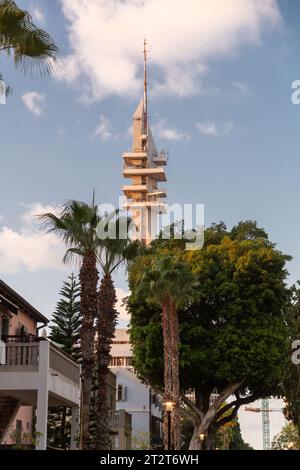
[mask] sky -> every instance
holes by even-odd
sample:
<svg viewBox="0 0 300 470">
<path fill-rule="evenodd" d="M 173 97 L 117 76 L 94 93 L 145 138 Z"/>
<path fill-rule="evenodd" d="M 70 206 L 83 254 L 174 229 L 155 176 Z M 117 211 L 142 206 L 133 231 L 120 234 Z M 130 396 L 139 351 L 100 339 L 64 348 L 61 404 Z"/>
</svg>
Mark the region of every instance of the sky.
<svg viewBox="0 0 300 470">
<path fill-rule="evenodd" d="M 95 187 L 97 203 L 117 204 L 122 192 L 122 153 L 130 149 L 132 115 L 142 95 L 143 39 L 148 38 L 149 118 L 157 146 L 169 150 L 167 204 L 180 203 L 205 204 L 205 225 L 223 220 L 230 228 L 241 220 L 253 219 L 265 228 L 279 249 L 294 257 L 288 266 L 290 284 L 300 279 L 300 219 L 298 213 L 300 194 L 299 176 L 300 166 L 298 138 L 300 129 L 300 107 L 292 103 L 292 83 L 300 78 L 299 27 L 300 2 L 296 0 L 131 0 L 18 0 L 19 6 L 29 10 L 36 24 L 47 29 L 60 48 L 59 60 L 53 76 L 25 75 L 14 67 L 12 59 L 0 54 L 0 72 L 13 90 L 5 105 L 0 105 L 0 148 L 1 170 L 0 201 L 0 276 L 50 319 L 62 282 L 76 266 L 62 266 L 63 248 L 59 240 L 41 230 L 35 214 L 56 209 L 63 201 L 74 198 L 90 202 Z M 127 291 L 126 276 L 120 271 L 116 277 L 121 317 L 120 325 L 126 325 L 128 319 L 120 301 Z M 251 417 L 250 439 L 259 448 L 260 417 Z"/>
</svg>

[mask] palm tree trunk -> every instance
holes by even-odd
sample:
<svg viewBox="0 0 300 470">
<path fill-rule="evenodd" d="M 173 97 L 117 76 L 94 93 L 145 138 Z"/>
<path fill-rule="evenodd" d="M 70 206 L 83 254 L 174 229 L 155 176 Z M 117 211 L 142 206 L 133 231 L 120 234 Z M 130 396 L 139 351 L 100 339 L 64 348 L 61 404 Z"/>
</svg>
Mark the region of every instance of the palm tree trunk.
<svg viewBox="0 0 300 470">
<path fill-rule="evenodd" d="M 180 391 L 179 368 L 179 326 L 178 315 L 174 303 L 170 301 L 170 334 L 172 345 L 171 359 L 172 369 L 172 396 L 174 404 L 173 415 L 173 423 L 172 430 L 173 434 L 174 450 L 180 450 L 181 446 L 181 430 L 179 410 Z"/>
<path fill-rule="evenodd" d="M 92 380 L 92 376 L 94 364 L 94 322 L 97 312 L 97 291 L 98 273 L 96 265 L 96 255 L 91 251 L 84 256 L 82 266 L 80 270 L 81 294 L 81 304 L 82 324 L 80 332 L 82 357 L 81 393 L 81 422 L 80 449 L 88 449 L 89 445 L 89 414 L 91 398 Z"/>
<path fill-rule="evenodd" d="M 98 382 L 98 394 L 96 404 L 96 449 L 101 450 L 107 450 L 111 448 L 110 425 L 110 409 L 107 400 L 107 375 L 109 371 L 110 355 L 111 345 L 115 334 L 115 330 L 117 322 L 117 313 L 115 306 L 117 300 L 113 281 L 110 274 L 105 274 L 102 279 L 98 295 L 98 309 L 97 332 L 97 360 Z"/>
<path fill-rule="evenodd" d="M 170 313 L 170 299 L 166 298 L 162 305 L 162 328 L 163 336 L 164 358 L 164 399 L 165 403 L 169 401 L 173 401 L 172 390 L 172 347 L 171 336 Z M 164 413 L 163 422 L 163 434 L 164 446 L 165 450 L 168 450 L 168 417 L 167 413 Z"/>
</svg>

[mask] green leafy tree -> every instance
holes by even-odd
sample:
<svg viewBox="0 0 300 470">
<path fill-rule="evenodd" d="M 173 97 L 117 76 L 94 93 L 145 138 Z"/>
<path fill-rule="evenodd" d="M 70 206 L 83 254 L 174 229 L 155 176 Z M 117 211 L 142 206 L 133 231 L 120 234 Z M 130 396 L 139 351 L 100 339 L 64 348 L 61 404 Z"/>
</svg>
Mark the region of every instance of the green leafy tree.
<svg viewBox="0 0 300 470">
<path fill-rule="evenodd" d="M 231 435 L 229 444 L 228 449 L 231 450 L 254 450 L 249 444 L 245 442 L 242 436 L 241 431 L 240 425 L 238 420 L 235 420 L 234 425 L 231 429 Z"/>
<path fill-rule="evenodd" d="M 58 51 L 57 47 L 48 33 L 42 29 L 38 28 L 33 24 L 31 15 L 27 11 L 21 10 L 13 0 L 0 0 L 0 51 L 8 55 L 13 54 L 14 62 L 17 67 L 21 67 L 25 71 L 36 68 L 42 72 L 50 73 L 52 65 Z"/>
<path fill-rule="evenodd" d="M 286 363 L 284 368 L 283 387 L 283 395 L 285 399 L 286 406 L 285 407 L 284 412 L 288 420 L 292 421 L 298 430 L 299 436 L 300 439 L 300 364 L 296 364 L 292 359 L 294 351 L 293 344 L 295 340 L 300 340 L 300 283 L 299 283 L 291 288 L 292 299 L 287 318 L 289 329 L 289 340 Z M 299 352 L 296 357 L 299 358 Z"/>
<path fill-rule="evenodd" d="M 279 434 L 275 436 L 272 442 L 272 450 L 300 450 L 300 441 L 297 428 L 293 423 L 290 423 L 285 426 Z"/>
<path fill-rule="evenodd" d="M 49 338 L 56 343 L 68 354 L 76 358 L 77 360 L 76 347 L 80 339 L 81 318 L 80 309 L 80 284 L 73 272 L 64 283 L 60 293 L 61 298 L 58 302 L 51 321 Z"/>
<path fill-rule="evenodd" d="M 81 318 L 80 309 L 80 284 L 73 272 L 64 283 L 60 293 L 61 298 L 58 302 L 51 321 L 49 338 L 77 361 L 79 358 L 79 351 L 77 347 L 79 343 L 80 337 Z M 70 442 L 71 414 L 71 408 L 65 407 L 53 407 L 49 410 L 48 417 L 48 436 L 49 442 L 53 447 L 58 448 L 67 449 Z"/>
<path fill-rule="evenodd" d="M 180 370 L 182 401 L 193 410 L 193 434 L 190 444 L 191 449 L 200 449 L 199 434 L 206 434 L 205 448 L 212 448 L 215 431 L 235 418 L 241 405 L 253 402 L 257 399 L 279 394 L 284 362 L 284 354 L 287 344 L 287 330 L 284 316 L 289 300 L 289 290 L 286 285 L 287 272 L 285 265 L 290 258 L 279 251 L 270 241 L 266 233 L 257 227 L 256 223 L 247 221 L 228 231 L 223 223 L 208 228 L 205 233 L 205 245 L 201 251 L 183 251 L 181 241 L 171 240 L 169 251 L 181 251 L 181 258 L 191 269 L 197 280 L 193 301 L 183 309 L 179 309 L 180 339 Z M 136 271 L 136 264 L 131 268 L 129 274 L 129 283 L 131 294 L 128 299 L 128 307 L 131 314 L 131 337 L 134 355 L 134 365 L 143 380 L 155 387 L 163 389 L 163 341 L 161 323 L 161 311 L 149 299 L 150 285 L 140 289 L 135 282 L 139 272 L 141 277 L 147 268 L 146 264 Z M 185 394 L 191 390 L 195 392 L 195 402 L 190 401 Z M 164 250 L 168 251 L 168 243 L 163 241 Z M 159 241 L 155 242 L 154 253 L 159 247 Z M 229 403 L 223 405 L 231 396 L 235 398 Z M 217 393 L 215 401 L 210 399 L 213 393 Z"/>
<path fill-rule="evenodd" d="M 59 235 L 65 243 L 67 250 L 64 257 L 64 262 L 70 261 L 75 257 L 80 261 L 80 286 L 81 290 L 80 311 L 82 319 L 82 323 L 80 331 L 80 339 L 82 359 L 81 390 L 81 423 L 80 446 L 83 450 L 89 448 L 89 421 L 93 371 L 95 359 L 94 356 L 94 339 L 95 333 L 94 326 L 94 322 L 97 315 L 97 286 L 98 278 L 97 261 L 98 239 L 96 231 L 99 222 L 98 209 L 94 204 L 90 205 L 76 200 L 71 200 L 64 205 L 60 215 L 49 213 L 44 214 L 40 216 L 45 226 L 48 231 Z"/>
</svg>

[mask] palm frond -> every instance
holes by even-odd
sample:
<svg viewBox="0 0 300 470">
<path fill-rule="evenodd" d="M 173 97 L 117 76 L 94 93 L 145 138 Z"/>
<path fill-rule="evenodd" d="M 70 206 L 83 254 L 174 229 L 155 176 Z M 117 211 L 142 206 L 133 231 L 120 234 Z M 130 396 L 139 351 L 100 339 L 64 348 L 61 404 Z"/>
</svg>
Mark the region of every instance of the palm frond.
<svg viewBox="0 0 300 470">
<path fill-rule="evenodd" d="M 0 49 L 9 55 L 13 53 L 15 65 L 20 68 L 25 72 L 37 70 L 42 74 L 47 74 L 52 71 L 58 51 L 58 48 L 49 34 L 45 31 L 35 26 L 30 15 L 27 11 L 20 9 L 13 0 L 0 0 Z"/>
</svg>

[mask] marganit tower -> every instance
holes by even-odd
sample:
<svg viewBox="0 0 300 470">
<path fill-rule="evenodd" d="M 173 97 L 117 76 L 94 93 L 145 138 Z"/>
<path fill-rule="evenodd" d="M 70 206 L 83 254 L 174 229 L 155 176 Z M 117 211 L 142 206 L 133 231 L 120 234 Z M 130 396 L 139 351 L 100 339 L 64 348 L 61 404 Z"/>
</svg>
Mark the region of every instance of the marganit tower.
<svg viewBox="0 0 300 470">
<path fill-rule="evenodd" d="M 158 187 L 159 182 L 166 182 L 165 166 L 167 165 L 166 151 L 157 152 L 156 146 L 150 130 L 148 119 L 147 67 L 147 44 L 145 39 L 144 44 L 144 90 L 143 97 L 136 110 L 133 117 L 133 141 L 132 150 L 123 154 L 123 177 L 132 181 L 123 186 L 123 191 L 125 198 L 123 209 L 129 212 L 136 226 L 138 237 L 144 244 L 149 244 L 155 236 L 157 232 L 158 215 L 166 212 L 164 201 L 166 195 L 166 191 Z"/>
</svg>

